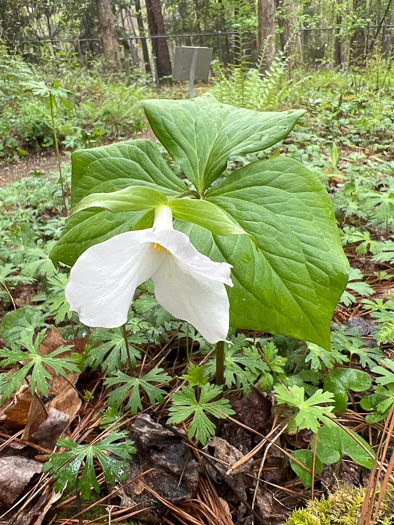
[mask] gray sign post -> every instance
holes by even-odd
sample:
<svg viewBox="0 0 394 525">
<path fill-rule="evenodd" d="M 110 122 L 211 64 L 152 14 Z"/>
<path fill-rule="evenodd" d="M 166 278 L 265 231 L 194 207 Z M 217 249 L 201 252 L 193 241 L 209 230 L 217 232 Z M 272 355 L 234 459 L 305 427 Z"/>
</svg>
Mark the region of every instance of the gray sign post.
<svg viewBox="0 0 394 525">
<path fill-rule="evenodd" d="M 189 98 L 194 98 L 194 81 L 199 80 L 208 81 L 213 48 L 184 46 L 185 47 L 175 47 L 174 65 L 172 81 L 189 81 Z"/>
</svg>

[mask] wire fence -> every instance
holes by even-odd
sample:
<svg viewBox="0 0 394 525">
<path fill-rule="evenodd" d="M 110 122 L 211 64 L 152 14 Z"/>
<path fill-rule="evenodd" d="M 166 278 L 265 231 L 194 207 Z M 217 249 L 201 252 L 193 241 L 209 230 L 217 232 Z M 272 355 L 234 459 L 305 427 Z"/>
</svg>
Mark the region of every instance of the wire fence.
<svg viewBox="0 0 394 525">
<path fill-rule="evenodd" d="M 145 41 L 149 57 L 149 69 L 154 72 L 154 61 L 153 40 L 158 39 L 166 39 L 172 58 L 176 46 L 186 46 L 209 47 L 213 48 L 213 59 L 224 65 L 236 62 L 239 57 L 239 50 L 240 34 L 236 31 L 214 31 L 203 33 L 188 33 L 144 36 L 136 35 L 130 35 L 118 39 L 123 52 L 122 60 L 127 71 L 131 68 L 144 69 L 144 62 L 142 45 Z M 101 38 L 79 38 L 77 39 L 50 39 L 28 40 L 4 43 L 11 52 L 22 54 L 28 61 L 34 61 L 45 55 L 50 55 L 54 58 L 62 53 L 75 53 L 79 58 L 80 64 L 87 65 L 103 54 Z M 338 60 L 335 61 L 335 50 L 336 42 L 340 41 L 342 50 L 341 64 L 346 66 L 350 50 L 350 37 L 342 37 L 340 27 L 316 27 L 312 28 L 302 28 L 298 31 L 301 37 L 302 58 L 304 64 L 316 67 L 338 65 Z M 369 52 L 371 45 L 386 59 L 392 55 L 394 47 L 394 25 L 390 24 L 371 25 L 358 32 L 365 47 L 364 51 Z M 243 52 L 256 59 L 258 55 L 256 33 L 242 33 L 242 42 Z"/>
</svg>

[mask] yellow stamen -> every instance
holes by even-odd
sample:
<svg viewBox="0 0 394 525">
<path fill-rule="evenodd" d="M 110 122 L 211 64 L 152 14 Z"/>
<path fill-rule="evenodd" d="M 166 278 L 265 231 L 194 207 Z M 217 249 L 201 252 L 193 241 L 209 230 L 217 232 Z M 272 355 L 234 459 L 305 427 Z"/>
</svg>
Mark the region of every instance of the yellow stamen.
<svg viewBox="0 0 394 525">
<path fill-rule="evenodd" d="M 157 249 L 158 253 L 160 253 L 162 246 L 160 244 L 156 243 L 154 245 L 154 249 Z"/>
</svg>

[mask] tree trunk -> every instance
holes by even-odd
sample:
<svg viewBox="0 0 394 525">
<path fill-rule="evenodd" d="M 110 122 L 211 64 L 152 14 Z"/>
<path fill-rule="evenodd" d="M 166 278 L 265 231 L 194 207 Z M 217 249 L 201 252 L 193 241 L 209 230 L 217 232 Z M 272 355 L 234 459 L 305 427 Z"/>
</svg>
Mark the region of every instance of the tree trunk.
<svg viewBox="0 0 394 525">
<path fill-rule="evenodd" d="M 265 49 L 263 68 L 263 70 L 268 69 L 271 65 L 275 56 L 275 0 L 258 0 L 258 48 L 260 53 Z"/>
<path fill-rule="evenodd" d="M 355 31 L 351 37 L 350 44 L 350 49 L 349 64 L 361 63 L 360 64 L 364 61 L 366 52 L 366 29 L 360 29 Z M 365 0 L 353 0 L 353 16 L 360 18 L 364 18 L 366 4 Z"/>
<path fill-rule="evenodd" d="M 297 25 L 297 3 L 293 0 L 276 0 L 276 4 L 278 19 L 278 23 L 281 30 L 280 37 L 282 50 L 287 57 L 291 57 L 291 61 L 292 65 L 300 65 L 302 62 L 302 50 L 300 34 Z"/>
<path fill-rule="evenodd" d="M 121 68 L 121 64 L 120 55 L 116 32 L 111 7 L 110 0 L 97 0 L 98 14 L 101 31 L 101 38 L 105 57 L 108 66 L 112 69 L 119 71 Z"/>
<path fill-rule="evenodd" d="M 164 76 L 171 76 L 172 71 L 168 46 L 167 39 L 165 38 L 154 38 L 152 41 L 153 52 L 157 59 L 158 76 L 160 78 Z M 146 0 L 149 29 L 151 35 L 165 35 L 165 27 L 160 2 L 160 0 Z"/>
<path fill-rule="evenodd" d="M 335 63 L 336 65 L 341 66 L 343 61 L 342 52 L 342 39 L 340 34 L 340 30 L 342 21 L 342 16 L 338 13 L 337 12 L 336 19 L 336 24 L 337 28 L 335 33 L 334 52 L 334 57 Z"/>
<path fill-rule="evenodd" d="M 146 38 L 142 38 L 141 42 L 143 57 L 145 72 L 149 75 L 151 72 L 151 68 L 148 49 L 147 42 Z M 142 15 L 141 10 L 141 5 L 140 0 L 135 0 L 135 4 L 137 21 L 139 33 L 140 36 L 145 36 L 145 29 Z"/>
</svg>

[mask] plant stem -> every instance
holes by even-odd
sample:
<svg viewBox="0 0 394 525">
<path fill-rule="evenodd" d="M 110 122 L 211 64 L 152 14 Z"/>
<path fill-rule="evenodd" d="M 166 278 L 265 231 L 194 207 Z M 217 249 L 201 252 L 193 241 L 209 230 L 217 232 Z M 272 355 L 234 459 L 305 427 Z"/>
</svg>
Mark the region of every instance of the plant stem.
<svg viewBox="0 0 394 525">
<path fill-rule="evenodd" d="M 62 174 L 58 142 L 55 124 L 54 115 L 53 103 L 52 96 L 53 95 L 49 94 L 49 98 L 51 115 L 52 124 L 56 151 L 58 165 L 59 175 L 60 173 L 59 179 L 61 186 L 62 195 L 64 212 L 66 215 L 67 213 L 66 197 L 65 194 L 64 183 Z"/>
<path fill-rule="evenodd" d="M 216 346 L 216 384 L 219 385 L 223 385 L 224 383 L 224 354 L 225 342 L 223 341 L 219 341 Z"/>
<path fill-rule="evenodd" d="M 126 328 L 126 324 L 124 324 L 122 328 L 123 328 L 123 333 L 126 347 L 128 362 L 129 373 L 131 374 L 133 369 L 131 360 L 131 356 L 130 352 L 129 345 L 127 337 Z"/>
</svg>

